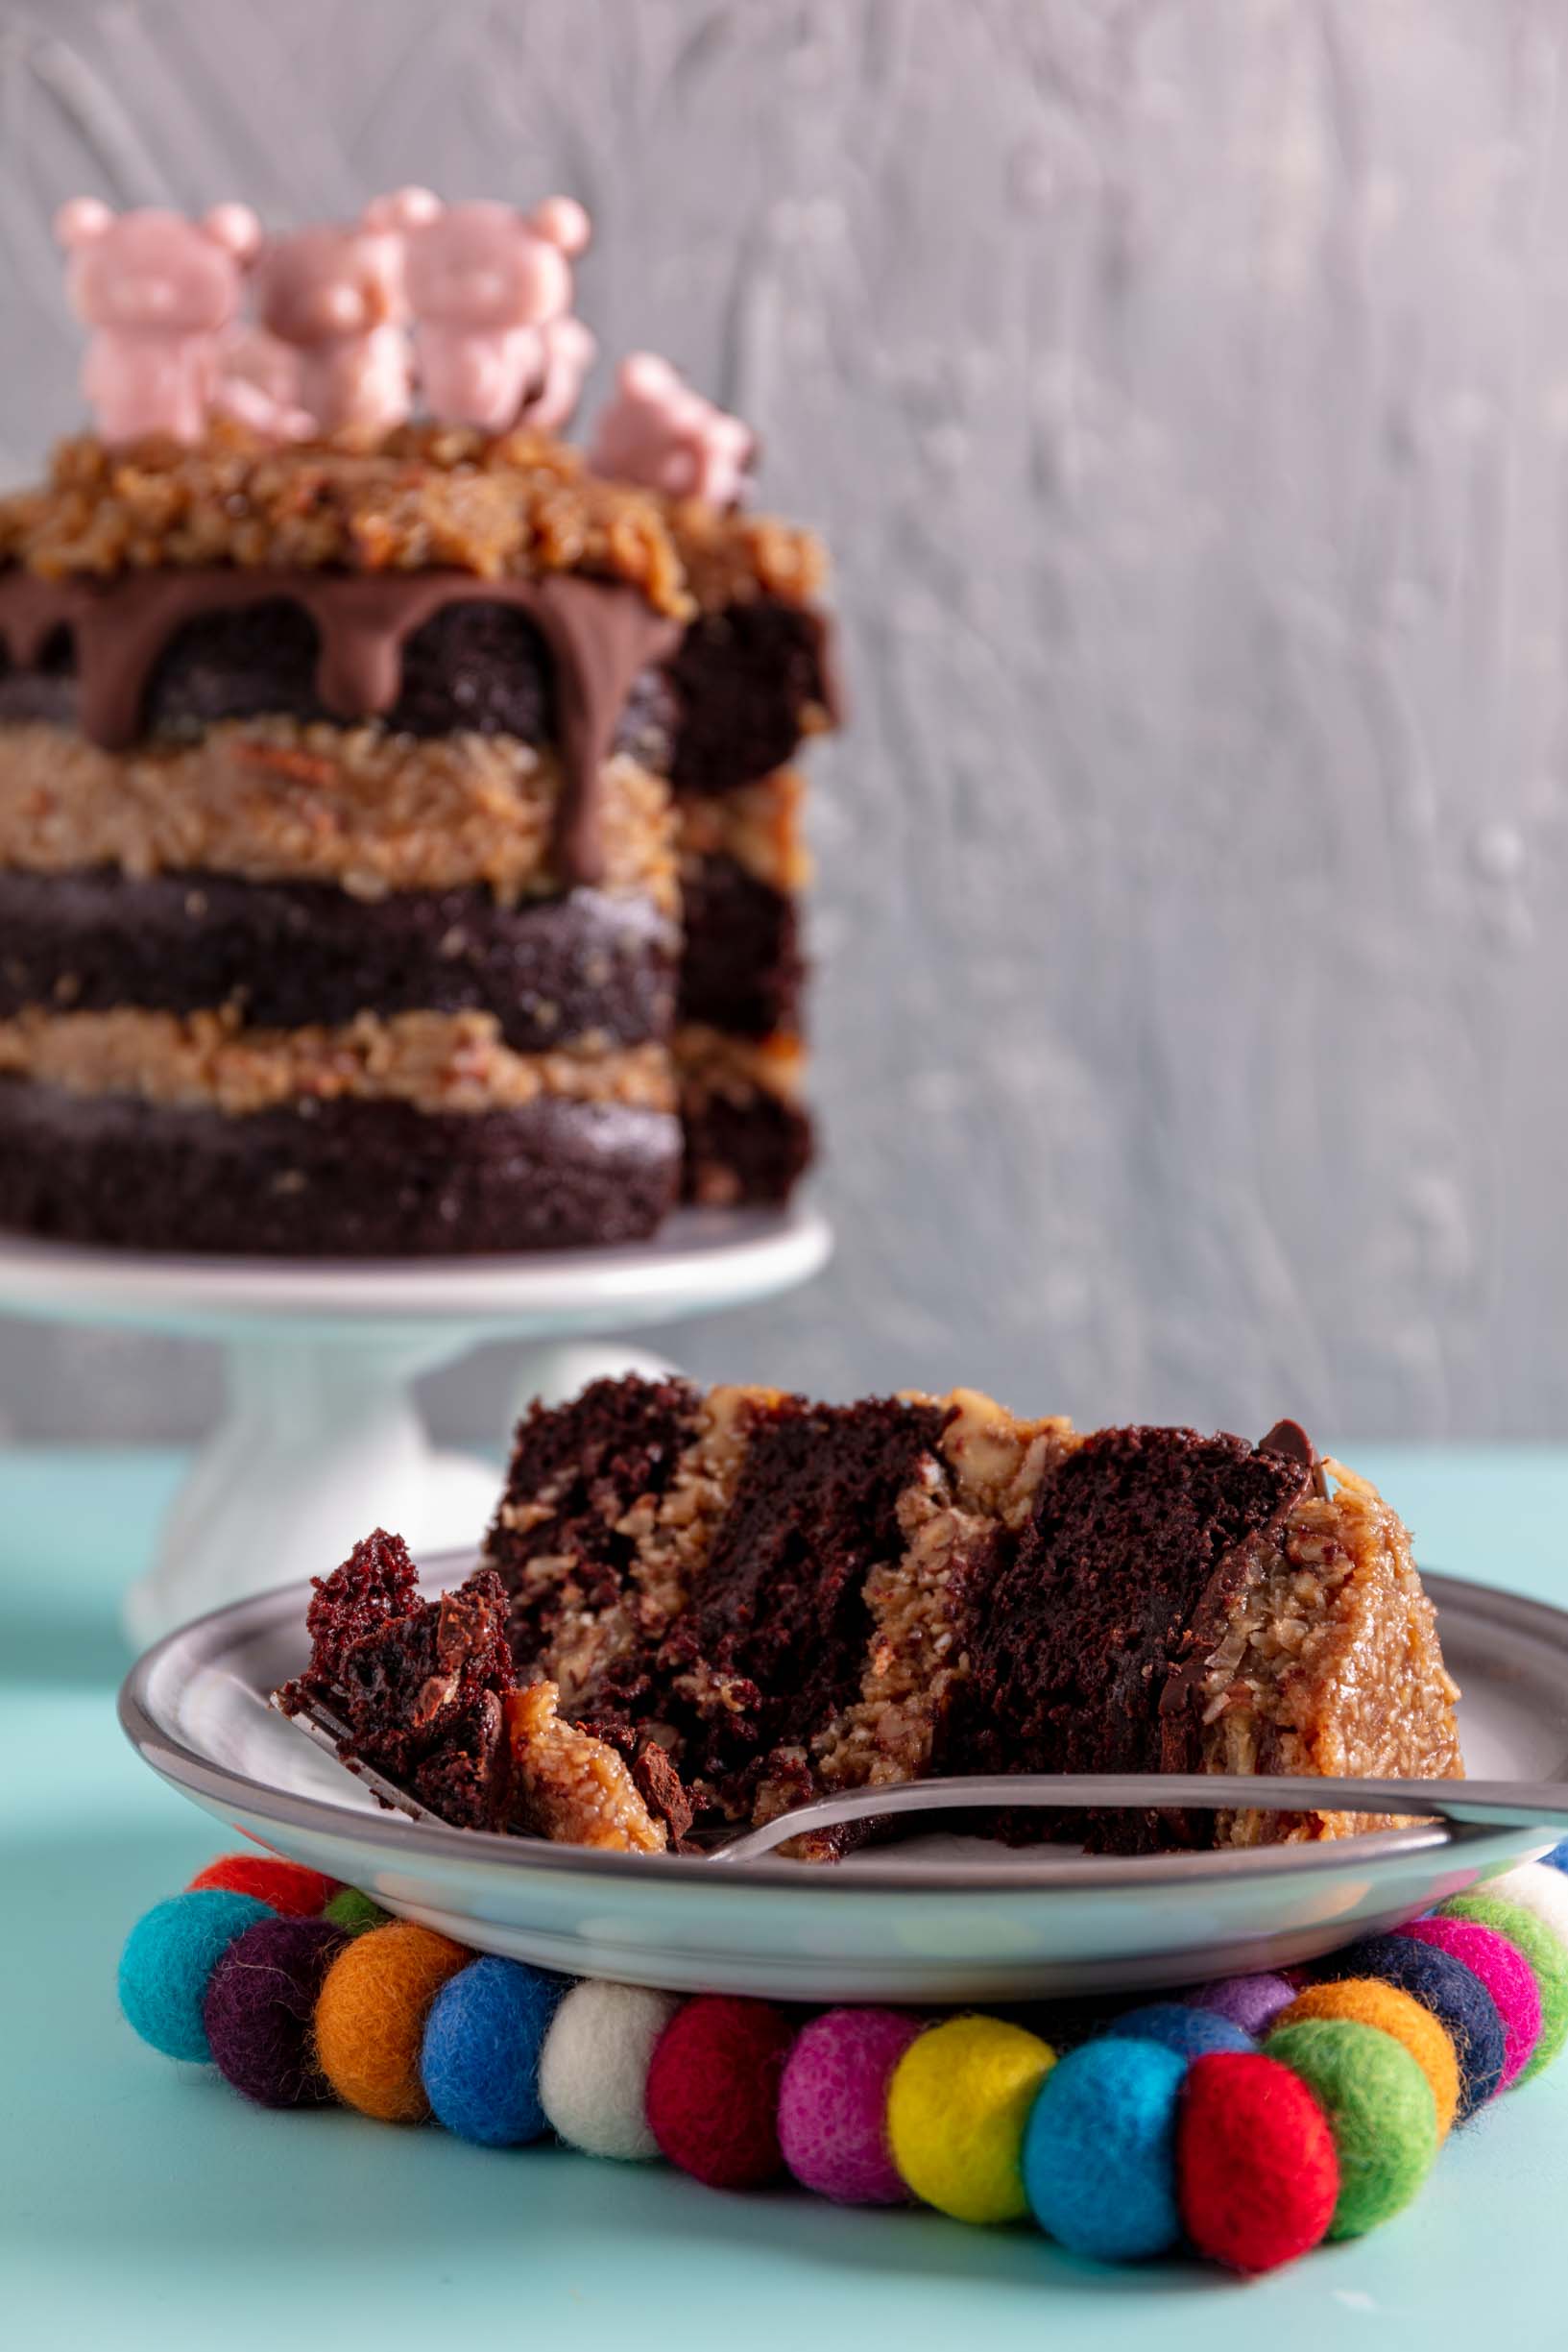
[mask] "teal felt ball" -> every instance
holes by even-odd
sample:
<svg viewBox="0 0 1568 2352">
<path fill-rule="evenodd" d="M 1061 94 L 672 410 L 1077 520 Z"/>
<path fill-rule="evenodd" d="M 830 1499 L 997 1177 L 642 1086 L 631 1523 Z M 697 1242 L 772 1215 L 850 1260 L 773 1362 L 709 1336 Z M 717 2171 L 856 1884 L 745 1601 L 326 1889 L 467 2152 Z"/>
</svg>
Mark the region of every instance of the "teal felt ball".
<svg viewBox="0 0 1568 2352">
<path fill-rule="evenodd" d="M 458 2137 L 486 2146 L 515 2146 L 540 2138 L 550 2126 L 540 2096 L 539 2070 L 543 2042 L 567 1985 L 564 1979 L 507 1958 L 485 1954 L 452 1976 L 437 1991 L 425 2026 L 420 2063 L 423 2087 L 436 2120 Z"/>
<path fill-rule="evenodd" d="M 1070 2250 L 1101 2260 L 1123 2261 L 1152 2257 L 1170 2249 L 1182 2235 L 1177 2196 L 1175 2144 L 1178 2100 L 1189 2060 L 1161 2042 L 1104 2037 L 1069 2051 L 1048 2074 L 1032 2106 L 1025 2136 L 1022 2168 L 1029 2207 L 1041 2227 Z"/>
<path fill-rule="evenodd" d="M 208 1985 L 219 1961 L 246 1928 L 276 1916 L 268 1904 L 253 1897 L 222 1889 L 188 1891 L 158 1903 L 134 1925 L 123 1950 L 118 1972 L 118 1998 L 126 2019 L 141 2038 L 166 2056 L 195 2062 L 210 2062 L 211 2052 L 203 2013 Z"/>
</svg>

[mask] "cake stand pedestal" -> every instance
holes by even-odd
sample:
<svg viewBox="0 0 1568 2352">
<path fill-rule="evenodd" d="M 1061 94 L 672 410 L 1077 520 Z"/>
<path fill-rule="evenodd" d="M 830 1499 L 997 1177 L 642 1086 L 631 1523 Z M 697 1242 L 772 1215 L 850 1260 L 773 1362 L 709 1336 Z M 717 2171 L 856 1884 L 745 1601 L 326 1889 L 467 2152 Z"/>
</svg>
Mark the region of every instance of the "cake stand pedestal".
<svg viewBox="0 0 1568 2352">
<path fill-rule="evenodd" d="M 805 1282 L 828 1261 L 832 1236 L 817 1211 L 798 1205 L 784 1212 L 683 1211 L 653 1243 L 619 1249 L 473 1259 L 353 1262 L 165 1256 L 0 1238 L 0 1314 L 215 1340 L 225 1348 L 227 1409 L 169 1511 L 152 1570 L 127 1592 L 122 1621 L 138 1647 L 190 1618 L 247 1594 L 326 1572 L 377 1522 L 403 1535 L 418 1555 L 475 1544 L 495 1505 L 495 1464 L 432 1446 L 412 1395 L 413 1380 L 488 1340 L 535 1341 L 518 1393 L 561 1398 L 596 1374 L 650 1366 L 632 1349 L 584 1346 L 588 1340 L 751 1303 Z"/>
</svg>

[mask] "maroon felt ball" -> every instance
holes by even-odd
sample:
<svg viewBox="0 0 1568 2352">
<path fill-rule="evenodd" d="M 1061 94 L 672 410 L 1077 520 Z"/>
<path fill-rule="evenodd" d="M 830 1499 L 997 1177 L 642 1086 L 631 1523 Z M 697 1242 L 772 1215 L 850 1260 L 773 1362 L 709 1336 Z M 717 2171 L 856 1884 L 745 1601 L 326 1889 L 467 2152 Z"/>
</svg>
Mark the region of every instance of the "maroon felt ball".
<svg viewBox="0 0 1568 2352">
<path fill-rule="evenodd" d="M 340 1889 L 340 1882 L 308 1867 L 268 1855 L 237 1854 L 219 1857 L 192 1879 L 188 1891 L 214 1888 L 248 1895 L 265 1903 L 280 1915 L 315 1918 Z"/>
<path fill-rule="evenodd" d="M 645 2088 L 645 2119 L 659 2147 L 667 2160 L 712 2188 L 760 2188 L 784 2170 L 777 2124 L 780 2083 L 795 2028 L 784 2012 L 767 2003 L 724 1996 L 702 1996 L 685 2004 L 665 2028 L 655 2049 Z"/>
<path fill-rule="evenodd" d="M 237 1938 L 215 1969 L 205 2000 L 204 2019 L 213 2059 L 231 2086 L 263 2106 L 287 2108 L 331 2102 L 331 2089 L 314 2062 L 311 2045 L 314 2008 L 327 1969 L 349 1940 L 341 1928 L 316 1919 L 276 1918 L 260 1920 Z"/>
</svg>

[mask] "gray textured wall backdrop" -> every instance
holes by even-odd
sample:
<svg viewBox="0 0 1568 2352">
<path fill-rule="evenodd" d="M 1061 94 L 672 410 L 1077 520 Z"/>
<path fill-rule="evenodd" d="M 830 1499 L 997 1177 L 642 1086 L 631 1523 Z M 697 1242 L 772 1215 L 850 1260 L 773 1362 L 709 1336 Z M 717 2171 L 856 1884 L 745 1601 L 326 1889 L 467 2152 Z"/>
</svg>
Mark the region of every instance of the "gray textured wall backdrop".
<svg viewBox="0 0 1568 2352">
<path fill-rule="evenodd" d="M 1538 0 L 165 0 L 104 8 L 17 0 L 0 8 L 1 464 L 19 474 L 75 411 L 75 354 L 47 223 L 69 192 L 191 205 L 240 193 L 284 223 L 415 177 L 461 193 L 579 194 L 598 223 L 581 301 L 606 350 L 661 348 L 764 433 L 767 497 L 831 533 L 858 709 L 855 734 L 818 764 L 818 1083 L 841 1255 L 830 1279 L 787 1303 L 671 1336 L 692 1368 L 823 1388 L 981 1382 L 1019 1405 L 1261 1426 L 1287 1408 L 1337 1432 L 1561 1434 L 1568 1421 L 1568 1056 L 1560 1021 L 1568 972 L 1568 151 L 1558 129 L 1568 16 Z M 148 1432 L 194 1425 L 208 1398 L 201 1352 L 0 1326 L 0 1411 L 16 1430 Z M 492 1431 L 509 1400 L 495 1358 L 442 1380 L 440 1418 Z"/>
</svg>

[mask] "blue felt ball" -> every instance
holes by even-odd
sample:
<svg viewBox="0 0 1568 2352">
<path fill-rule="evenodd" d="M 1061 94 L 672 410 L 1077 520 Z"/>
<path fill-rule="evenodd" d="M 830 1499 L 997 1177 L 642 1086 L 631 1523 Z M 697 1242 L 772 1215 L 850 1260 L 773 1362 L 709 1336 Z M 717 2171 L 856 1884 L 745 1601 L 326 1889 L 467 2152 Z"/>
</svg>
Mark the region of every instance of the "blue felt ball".
<svg viewBox="0 0 1568 2352">
<path fill-rule="evenodd" d="M 1258 2046 L 1254 2038 L 1230 2019 L 1211 2011 L 1172 2000 L 1146 2004 L 1116 2018 L 1106 2031 L 1118 2038 L 1158 2043 L 1187 2060 L 1217 2051 L 1253 2051 Z"/>
<path fill-rule="evenodd" d="M 1069 2051 L 1047 2075 L 1029 2115 L 1021 2163 L 1028 2204 L 1041 2227 L 1072 2251 L 1107 2261 L 1144 2259 L 1170 2250 L 1182 2235 L 1176 2190 L 1175 2131 L 1178 2098 L 1188 2061 L 1159 2042 L 1123 2040 L 1110 2035 Z"/>
<path fill-rule="evenodd" d="M 1371 1936 L 1315 1964 L 1313 1974 L 1319 1982 L 1373 1977 L 1411 1995 L 1435 2017 L 1453 2043 L 1459 2072 L 1459 2096 L 1456 2119 L 1461 2123 L 1496 2094 L 1501 2082 L 1507 2050 L 1506 2029 L 1496 2004 L 1478 1977 L 1452 1954 L 1405 1934 Z"/>
<path fill-rule="evenodd" d="M 1568 1839 L 1565 1839 L 1549 1853 L 1540 1857 L 1542 1862 L 1561 1872 L 1568 1873 Z"/>
<path fill-rule="evenodd" d="M 124 2015 L 141 2038 L 166 2056 L 205 2063 L 212 2058 L 203 2013 L 207 1988 L 218 1962 L 239 1935 L 253 1925 L 276 1917 L 270 1906 L 254 1898 L 223 1889 L 186 1891 L 157 1904 L 134 1925 L 123 1950 L 118 1972 L 118 1996 Z"/>
<path fill-rule="evenodd" d="M 550 2127 L 539 2093 L 539 2061 L 547 2031 L 567 1986 L 566 1980 L 506 1958 L 482 1956 L 447 1979 L 437 1994 L 426 2022 L 421 2060 L 422 2084 L 436 2119 L 456 2136 L 487 2146 L 518 2145 L 540 2137 Z"/>
</svg>

